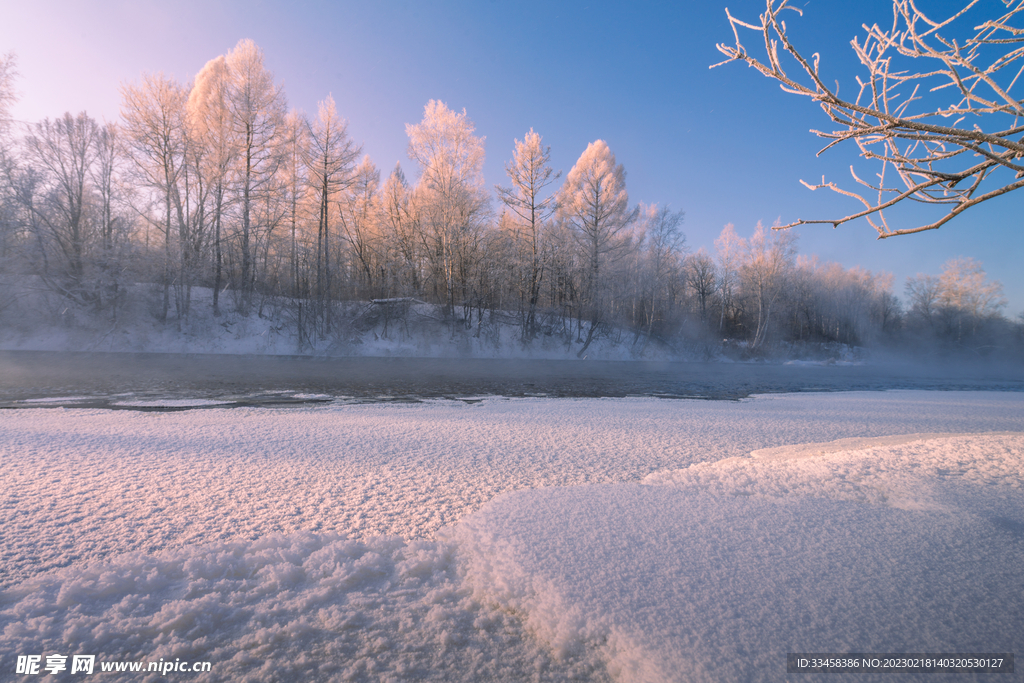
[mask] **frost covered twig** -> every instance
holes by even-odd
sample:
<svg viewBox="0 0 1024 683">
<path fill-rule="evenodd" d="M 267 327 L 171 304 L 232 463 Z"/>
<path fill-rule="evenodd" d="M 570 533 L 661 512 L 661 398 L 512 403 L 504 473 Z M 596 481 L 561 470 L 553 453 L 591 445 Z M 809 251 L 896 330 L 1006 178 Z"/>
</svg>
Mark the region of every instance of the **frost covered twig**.
<svg viewBox="0 0 1024 683">
<path fill-rule="evenodd" d="M 759 25 L 739 21 L 726 11 L 736 43 L 716 45 L 729 59 L 711 67 L 740 60 L 778 82 L 784 91 L 809 97 L 818 103 L 837 127 L 831 131 L 811 131 L 830 141 L 818 154 L 841 142 L 853 139 L 862 157 L 882 164 L 875 183 L 860 179 L 851 167 L 853 179 L 868 191 L 844 190 L 832 182 L 802 183 L 811 189 L 826 188 L 858 200 L 864 209 L 837 219 L 797 220 L 778 229 L 807 224 L 839 225 L 865 217 L 881 238 L 935 229 L 972 207 L 1024 186 L 1024 101 L 1018 99 L 1024 67 L 1024 29 L 1010 24 L 1024 12 L 1024 0 L 1003 0 L 1006 12 L 973 27 L 973 35 L 961 41 L 954 37 L 979 0 L 972 0 L 951 16 L 938 22 L 928 16 L 911 0 L 893 0 L 893 20 L 890 28 L 863 25 L 867 35 L 850 43 L 869 76 L 858 79 L 859 90 L 854 101 L 844 99 L 822 79 L 817 52 L 808 60 L 790 43 L 782 13 L 787 10 L 803 14 L 785 0 L 768 0 Z M 905 200 L 946 206 L 944 216 L 930 224 L 904 228 L 890 228 L 883 211 Z M 741 28 L 762 32 L 766 58 L 753 58 L 740 41 Z M 790 74 L 783 65 L 783 55 L 789 55 L 798 67 Z M 905 68 L 906 60 L 918 60 Z"/>
</svg>

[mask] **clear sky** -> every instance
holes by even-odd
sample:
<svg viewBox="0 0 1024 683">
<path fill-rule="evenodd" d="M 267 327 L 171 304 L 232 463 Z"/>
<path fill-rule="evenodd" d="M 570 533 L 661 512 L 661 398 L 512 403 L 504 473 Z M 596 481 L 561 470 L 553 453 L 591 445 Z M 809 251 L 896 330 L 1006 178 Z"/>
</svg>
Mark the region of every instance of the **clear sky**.
<svg viewBox="0 0 1024 683">
<path fill-rule="evenodd" d="M 231 49 L 240 39 L 251 38 L 264 50 L 267 66 L 284 86 L 290 106 L 314 113 L 319 100 L 331 93 L 354 138 L 386 175 L 398 160 L 411 178 L 416 170 L 406 155 L 405 124 L 420 121 L 427 100 L 438 99 L 467 113 L 487 142 L 486 183 L 505 184 L 504 163 L 512 155 L 513 141 L 533 127 L 551 148 L 553 166 L 567 173 L 590 141 L 604 138 L 625 168 L 631 202 L 656 203 L 686 212 L 684 228 L 690 248 L 709 248 L 727 222 L 747 237 L 757 223 L 843 216 L 857 208 L 851 201 L 825 191 L 810 192 L 798 180 L 835 180 L 850 188 L 849 165 L 857 161 L 855 148 L 839 146 L 816 159 L 823 142 L 807 131 L 831 126 L 818 106 L 792 95 L 740 63 L 708 70 L 722 58 L 714 43 L 732 41 L 724 2 L 505 2 L 494 0 L 439 2 L 290 2 L 286 0 L 179 1 L 125 0 L 0 0 L 0 52 L 14 51 L 18 58 L 20 102 L 14 108 L 15 118 L 28 122 L 84 110 L 98 120 L 118 119 L 120 83 L 138 81 L 143 72 L 162 72 L 186 82 L 210 59 Z M 901 295 L 906 277 L 919 273 L 938 274 L 947 259 L 965 255 L 982 261 L 990 277 L 1004 284 L 1010 318 L 1024 312 L 1024 190 L 965 213 L 937 231 L 879 241 L 866 221 L 833 228 L 804 226 L 798 229 L 800 253 L 896 275 L 896 294 Z M 860 24 L 891 21 L 891 1 L 796 0 L 805 15 L 788 19 L 793 40 L 808 53 L 821 52 L 823 72 L 853 92 L 857 63 L 848 41 L 863 32 Z M 732 15 L 755 22 L 765 3 L 753 0 L 727 0 Z M 934 0 L 927 4 L 939 14 L 958 3 Z M 917 224 L 922 216 L 900 211 L 892 217 Z M 758 36 L 751 32 L 744 41 L 753 51 Z M 981 0 L 996 11 L 1000 0 Z"/>
</svg>

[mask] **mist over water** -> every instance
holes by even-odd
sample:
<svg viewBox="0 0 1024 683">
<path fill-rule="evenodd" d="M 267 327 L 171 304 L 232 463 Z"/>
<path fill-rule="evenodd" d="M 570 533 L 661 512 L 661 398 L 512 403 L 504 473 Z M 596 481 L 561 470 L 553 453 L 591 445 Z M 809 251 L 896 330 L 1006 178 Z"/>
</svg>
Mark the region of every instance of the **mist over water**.
<svg viewBox="0 0 1024 683">
<path fill-rule="evenodd" d="M 0 351 L 0 407 L 135 407 L 119 405 L 127 400 L 197 401 L 192 405 L 163 406 L 176 409 L 232 405 L 283 405 L 334 400 L 379 401 L 413 401 L 438 398 L 469 399 L 480 396 L 613 397 L 640 396 L 734 400 L 756 394 L 818 391 L 951 390 L 1024 391 L 1024 367 L 999 364 L 885 362 L 861 365 L 767 364 L 756 363 L 388 358 L 377 357 L 337 358 L 196 354 L 82 353 Z"/>
</svg>

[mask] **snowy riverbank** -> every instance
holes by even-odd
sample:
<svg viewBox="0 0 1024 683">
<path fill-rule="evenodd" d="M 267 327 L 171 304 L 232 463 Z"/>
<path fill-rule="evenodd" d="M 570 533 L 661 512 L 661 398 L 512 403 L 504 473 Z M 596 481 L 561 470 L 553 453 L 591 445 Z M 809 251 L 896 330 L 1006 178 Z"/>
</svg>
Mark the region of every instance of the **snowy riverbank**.
<svg viewBox="0 0 1024 683">
<path fill-rule="evenodd" d="M 442 307 L 407 298 L 338 302 L 330 332 L 297 334 L 295 302 L 283 297 L 261 297 L 247 313 L 240 312 L 229 291 L 222 297 L 218 316 L 212 311 L 212 292 L 209 288 L 193 287 L 190 312 L 184 317 L 158 321 L 159 290 L 145 285 L 128 286 L 127 301 L 116 315 L 76 307 L 38 287 L 15 287 L 7 309 L 0 305 L 0 350 L 117 353 L 256 355 L 269 356 L 519 359 L 627 361 L 631 360 L 744 361 L 749 359 L 840 364 L 861 363 L 872 351 L 839 343 L 773 343 L 752 351 L 745 340 L 722 339 L 721 331 L 701 331 L 695 320 L 679 329 L 671 341 L 616 324 L 601 324 L 588 345 L 589 324 L 548 312 L 539 317 L 534 336 L 524 340 L 521 315 L 514 311 L 482 311 L 460 307 L 446 314 Z M 968 353 L 963 357 L 971 362 L 981 357 Z M 877 355 L 885 357 L 891 353 L 879 347 Z M 5 299 L 0 283 L 0 304 Z"/>
<path fill-rule="evenodd" d="M 98 654 L 112 660 L 204 660 L 213 669 L 190 680 L 566 680 L 784 680 L 786 651 L 1021 652 L 1023 643 L 1024 394 L 976 392 L 870 392 L 760 396 L 736 402 L 642 399 L 485 399 L 478 403 L 432 401 L 416 404 L 329 405 L 283 409 L 216 408 L 172 413 L 46 409 L 0 411 L 0 520 L 4 592 L 0 598 L 0 667 L 8 677 L 17 654 Z M 858 439 L 826 446 L 795 446 Z"/>
</svg>

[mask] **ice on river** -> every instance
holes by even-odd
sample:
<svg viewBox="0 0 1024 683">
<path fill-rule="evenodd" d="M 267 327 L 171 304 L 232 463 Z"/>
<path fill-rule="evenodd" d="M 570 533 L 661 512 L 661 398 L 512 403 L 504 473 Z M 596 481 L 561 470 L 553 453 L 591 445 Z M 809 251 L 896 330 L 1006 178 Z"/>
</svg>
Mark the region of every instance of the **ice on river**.
<svg viewBox="0 0 1024 683">
<path fill-rule="evenodd" d="M 1024 394 L 976 392 L 880 392 L 759 396 L 738 402 L 646 399 L 485 399 L 478 403 L 328 405 L 283 409 L 217 408 L 167 413 L 36 408 L 0 413 L 0 563 L 5 589 L 0 596 L 0 679 L 13 676 L 17 654 L 97 654 L 97 661 L 210 661 L 212 670 L 189 680 L 524 680 L 733 681 L 784 680 L 786 652 L 1023 652 L 1024 635 Z"/>
</svg>

